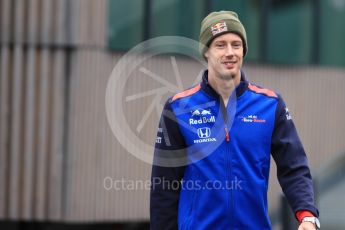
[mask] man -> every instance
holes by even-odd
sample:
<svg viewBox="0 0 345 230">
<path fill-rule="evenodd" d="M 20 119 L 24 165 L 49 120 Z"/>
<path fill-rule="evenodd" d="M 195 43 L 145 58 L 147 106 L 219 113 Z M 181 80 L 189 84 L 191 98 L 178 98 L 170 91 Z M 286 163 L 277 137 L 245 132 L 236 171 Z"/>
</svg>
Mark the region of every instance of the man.
<svg viewBox="0 0 345 230">
<path fill-rule="evenodd" d="M 248 50 L 246 32 L 236 13 L 229 11 L 212 12 L 202 21 L 200 34 L 201 51 L 208 64 L 208 69 L 204 73 L 203 78 L 200 84 L 174 96 L 167 101 L 163 111 L 157 136 L 152 174 L 152 181 L 150 205 L 151 229 L 271 229 L 267 205 L 267 193 L 271 153 L 277 165 L 278 177 L 281 187 L 300 223 L 299 230 L 313 230 L 319 227 L 318 211 L 314 204 L 314 193 L 307 158 L 290 115 L 281 96 L 270 90 L 259 87 L 248 82 L 241 70 L 243 59 Z M 179 186 L 173 186 L 177 182 Z"/>
</svg>

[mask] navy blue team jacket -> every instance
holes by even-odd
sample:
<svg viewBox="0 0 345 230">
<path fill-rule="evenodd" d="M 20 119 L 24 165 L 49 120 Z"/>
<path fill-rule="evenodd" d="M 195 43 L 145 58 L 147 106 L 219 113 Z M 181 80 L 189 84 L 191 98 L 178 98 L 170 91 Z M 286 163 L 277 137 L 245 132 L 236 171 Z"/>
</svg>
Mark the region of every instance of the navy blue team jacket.
<svg viewBox="0 0 345 230">
<path fill-rule="evenodd" d="M 305 152 L 301 143 L 290 115 L 281 96 L 270 90 L 253 85 L 246 80 L 242 71 L 241 82 L 225 107 L 220 96 L 208 83 L 206 70 L 199 85 L 177 94 L 166 102 L 161 118 L 157 134 L 151 180 L 150 209 L 151 229 L 242 229 L 271 229 L 268 213 L 267 196 L 271 153 L 277 165 L 278 180 L 289 203 L 295 213 L 300 210 L 307 210 L 318 216 L 318 211 L 314 204 L 314 196 L 312 180 Z"/>
</svg>

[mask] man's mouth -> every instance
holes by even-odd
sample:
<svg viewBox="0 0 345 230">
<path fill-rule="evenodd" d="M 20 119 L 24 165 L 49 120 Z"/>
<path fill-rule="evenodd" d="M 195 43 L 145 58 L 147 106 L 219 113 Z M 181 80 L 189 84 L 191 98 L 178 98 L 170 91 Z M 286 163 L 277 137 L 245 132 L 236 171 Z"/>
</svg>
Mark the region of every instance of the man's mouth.
<svg viewBox="0 0 345 230">
<path fill-rule="evenodd" d="M 223 61 L 222 64 L 225 65 L 226 68 L 233 68 L 236 63 L 236 61 Z"/>
</svg>

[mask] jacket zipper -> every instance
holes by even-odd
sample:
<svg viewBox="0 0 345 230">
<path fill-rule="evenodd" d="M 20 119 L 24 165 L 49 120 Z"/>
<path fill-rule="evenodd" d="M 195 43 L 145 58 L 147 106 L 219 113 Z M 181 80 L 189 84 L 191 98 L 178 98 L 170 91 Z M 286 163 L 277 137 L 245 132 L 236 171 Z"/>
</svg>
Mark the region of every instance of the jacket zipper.
<svg viewBox="0 0 345 230">
<path fill-rule="evenodd" d="M 224 127 L 225 135 L 225 139 L 228 143 L 230 141 L 230 137 L 229 130 L 227 124 L 228 120 L 228 116 L 227 111 L 223 98 L 220 96 L 221 111 L 224 119 Z"/>
<path fill-rule="evenodd" d="M 226 145 L 226 153 L 230 153 L 228 154 L 226 154 L 228 160 L 227 163 L 227 167 L 229 171 L 226 173 L 228 174 L 227 178 L 229 178 L 231 182 L 232 176 L 231 157 L 229 145 L 230 139 L 229 129 L 227 124 L 228 122 L 228 116 L 227 109 L 224 102 L 223 98 L 220 96 L 221 111 L 224 119 L 225 141 L 226 139 L 225 147 Z M 234 228 L 233 227 L 233 211 L 234 207 L 233 194 L 233 190 L 229 191 L 229 202 L 228 206 L 230 210 L 229 211 L 230 229 Z"/>
<path fill-rule="evenodd" d="M 225 124 L 225 134 L 226 132 L 225 136 L 226 134 L 225 138 L 226 136 L 226 141 L 229 142 L 230 140 L 229 130 L 228 129 L 227 124 Z"/>
</svg>

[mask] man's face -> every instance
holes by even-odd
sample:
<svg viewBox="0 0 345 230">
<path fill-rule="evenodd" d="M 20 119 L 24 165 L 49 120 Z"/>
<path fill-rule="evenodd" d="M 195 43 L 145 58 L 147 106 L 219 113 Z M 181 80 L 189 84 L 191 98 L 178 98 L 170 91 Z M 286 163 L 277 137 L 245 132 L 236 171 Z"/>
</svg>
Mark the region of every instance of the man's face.
<svg viewBox="0 0 345 230">
<path fill-rule="evenodd" d="M 240 36 L 234 33 L 226 33 L 214 39 L 205 53 L 205 57 L 207 58 L 208 62 L 208 68 L 210 77 L 214 77 L 224 79 L 232 79 L 239 83 L 241 74 L 240 75 L 240 70 L 242 66 L 244 53 L 243 48 L 243 44 L 242 40 Z"/>
</svg>

